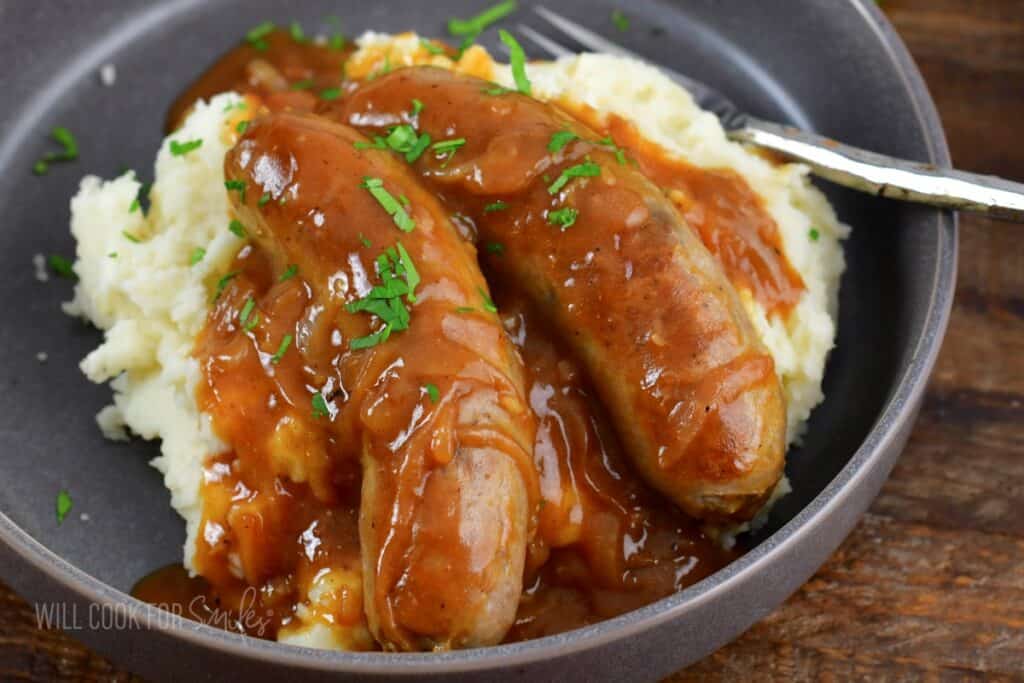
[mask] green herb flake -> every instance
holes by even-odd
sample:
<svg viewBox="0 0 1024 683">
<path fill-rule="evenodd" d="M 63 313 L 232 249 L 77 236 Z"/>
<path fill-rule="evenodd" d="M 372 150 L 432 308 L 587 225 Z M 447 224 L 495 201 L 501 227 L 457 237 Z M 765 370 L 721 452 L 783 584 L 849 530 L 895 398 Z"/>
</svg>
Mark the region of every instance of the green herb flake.
<svg viewBox="0 0 1024 683">
<path fill-rule="evenodd" d="M 264 207 L 271 199 L 271 192 L 266 192 L 262 194 L 257 203 L 259 207 Z"/>
<path fill-rule="evenodd" d="M 202 261 L 206 254 L 206 250 L 201 247 L 195 247 L 191 254 L 190 259 L 190 265 L 193 266 L 197 264 Z"/>
<path fill-rule="evenodd" d="M 354 350 L 370 348 L 387 340 L 392 333 L 408 329 L 411 313 L 402 299 L 403 295 L 408 303 L 416 302 L 415 289 L 420 281 L 420 277 L 408 253 L 400 241 L 395 247 L 386 250 L 376 258 L 376 268 L 382 283 L 374 286 L 363 298 L 345 304 L 348 313 L 367 312 L 376 316 L 383 324 L 380 329 L 364 337 L 353 339 L 350 343 L 350 348 Z"/>
<path fill-rule="evenodd" d="M 820 233 L 818 229 L 812 227 L 809 232 L 809 239 L 814 242 L 818 241 L 820 237 Z"/>
<path fill-rule="evenodd" d="M 108 258 L 116 259 L 118 255 L 119 254 L 115 251 L 108 253 Z"/>
<path fill-rule="evenodd" d="M 560 151 L 573 141 L 579 139 L 579 136 L 568 130 L 560 130 L 552 135 L 547 147 L 548 151 L 555 153 Z"/>
<path fill-rule="evenodd" d="M 293 335 L 288 334 L 283 337 L 277 350 L 271 358 L 271 363 L 278 365 L 291 345 L 293 340 Z"/>
<path fill-rule="evenodd" d="M 180 142 L 173 140 L 170 141 L 170 151 L 173 156 L 182 156 L 202 146 L 203 142 L 202 138 L 188 141 Z"/>
<path fill-rule="evenodd" d="M 420 46 L 430 54 L 433 55 L 444 55 L 446 54 L 444 49 L 433 42 L 429 40 L 421 38 L 420 41 Z"/>
<path fill-rule="evenodd" d="M 47 173 L 51 163 L 73 161 L 78 158 L 78 147 L 77 142 L 69 129 L 65 127 L 57 126 L 51 132 L 51 138 L 63 148 L 60 152 L 51 152 L 44 155 L 42 159 L 36 162 L 33 166 L 33 172 L 37 175 L 43 175 Z"/>
<path fill-rule="evenodd" d="M 412 117 L 416 117 L 424 110 L 424 105 L 422 101 L 418 99 L 413 99 L 411 105 L 411 113 Z"/>
<path fill-rule="evenodd" d="M 290 264 L 287 268 L 278 279 L 279 282 L 284 282 L 291 279 L 297 274 L 298 270 L 298 266 L 295 264 Z"/>
<path fill-rule="evenodd" d="M 368 248 L 372 246 L 371 242 L 363 233 L 359 233 L 359 239 L 361 244 L 364 248 Z"/>
<path fill-rule="evenodd" d="M 73 265 L 72 261 L 60 255 L 52 254 L 48 258 L 48 263 L 52 271 L 60 277 L 72 280 L 77 280 L 78 278 L 73 269 Z"/>
<path fill-rule="evenodd" d="M 313 87 L 315 81 L 311 78 L 293 82 L 289 87 L 291 90 L 296 91 L 307 90 Z"/>
<path fill-rule="evenodd" d="M 518 91 L 523 94 L 527 95 L 531 95 L 532 91 L 531 83 L 526 72 L 526 59 L 524 50 L 517 40 L 507 31 L 503 29 L 499 33 L 500 40 L 509 48 L 510 54 L 510 61 L 513 77 Z"/>
<path fill-rule="evenodd" d="M 255 308 L 256 302 L 252 297 L 248 297 L 245 302 L 239 314 L 239 323 L 247 330 L 251 329 L 249 326 L 250 319 Z"/>
<path fill-rule="evenodd" d="M 318 392 L 312 395 L 312 415 L 314 419 L 318 419 L 330 416 L 330 411 L 326 400 L 320 392 Z"/>
<path fill-rule="evenodd" d="M 328 40 L 328 45 L 332 50 L 340 51 L 344 49 L 347 42 L 345 36 L 340 33 L 333 33 Z"/>
<path fill-rule="evenodd" d="M 478 286 L 478 290 L 483 300 L 483 309 L 488 312 L 493 313 L 497 313 L 498 309 L 484 288 Z"/>
<path fill-rule="evenodd" d="M 387 141 L 382 137 L 375 135 L 372 142 L 362 141 L 357 141 L 353 144 L 354 148 L 359 150 L 374 149 L 387 150 L 388 146 Z"/>
<path fill-rule="evenodd" d="M 455 313 L 463 314 L 473 312 L 476 310 L 474 307 L 466 306 L 461 306 L 454 309 Z"/>
<path fill-rule="evenodd" d="M 596 177 L 600 175 L 600 166 L 590 160 L 563 170 L 559 177 L 549 186 L 548 190 L 549 194 L 553 195 L 558 194 L 573 178 L 592 177 Z"/>
<path fill-rule="evenodd" d="M 299 22 L 295 21 L 290 22 L 289 32 L 292 40 L 297 43 L 303 43 L 307 41 L 303 30 Z"/>
<path fill-rule="evenodd" d="M 140 243 L 143 241 L 139 237 L 127 231 L 122 231 L 122 235 L 131 242 L 136 243 Z"/>
<path fill-rule="evenodd" d="M 435 404 L 440 400 L 440 393 L 439 389 L 435 384 L 431 383 L 427 383 L 424 388 L 431 402 Z"/>
<path fill-rule="evenodd" d="M 505 201 L 499 200 L 492 203 L 487 204 L 484 208 L 484 213 L 492 213 L 506 210 L 509 205 Z"/>
<path fill-rule="evenodd" d="M 72 509 L 72 499 L 67 490 L 62 490 L 57 494 L 56 501 L 56 517 L 58 524 L 62 524 L 66 517 Z"/>
<path fill-rule="evenodd" d="M 134 213 L 140 209 L 140 203 L 138 198 L 136 197 L 131 203 L 129 207 L 129 213 Z"/>
<path fill-rule="evenodd" d="M 248 120 L 242 120 L 237 123 L 235 128 L 236 132 L 240 135 L 244 135 L 248 128 L 250 121 Z"/>
<path fill-rule="evenodd" d="M 248 31 L 246 35 L 246 42 L 258 51 L 264 51 L 269 47 L 265 38 L 276 29 L 275 24 L 269 21 L 264 21 Z"/>
<path fill-rule="evenodd" d="M 620 10 L 617 9 L 612 11 L 611 18 L 613 25 L 621 32 L 625 32 L 629 30 L 630 26 L 630 19 Z"/>
<path fill-rule="evenodd" d="M 342 90 L 339 88 L 329 88 L 320 91 L 319 96 L 322 100 L 328 101 L 332 101 L 338 99 L 342 94 Z"/>
<path fill-rule="evenodd" d="M 572 226 L 577 220 L 579 213 L 577 209 L 569 207 L 565 207 L 548 212 L 548 222 L 559 227 L 563 230 L 565 230 Z"/>
<path fill-rule="evenodd" d="M 404 232 L 410 232 L 416 227 L 415 222 L 398 200 L 385 189 L 381 178 L 364 177 L 362 187 L 368 190 L 381 206 L 392 218 L 396 226 Z"/>
<path fill-rule="evenodd" d="M 456 138 L 447 140 L 439 141 L 433 144 L 431 148 L 440 154 L 444 154 L 453 153 L 466 144 L 466 138 Z"/>
<path fill-rule="evenodd" d="M 496 242 L 490 242 L 485 245 L 486 252 L 499 256 L 505 254 L 505 247 L 502 243 Z"/>
<path fill-rule="evenodd" d="M 241 272 L 239 271 L 231 271 L 218 280 L 213 301 L 216 301 L 221 295 L 230 282 Z"/>
<path fill-rule="evenodd" d="M 241 238 L 247 237 L 247 233 L 243 224 L 237 219 L 233 219 L 229 224 L 229 231 Z"/>
<path fill-rule="evenodd" d="M 493 24 L 513 13 L 517 8 L 516 0 L 506 0 L 487 9 L 472 18 L 466 19 L 452 18 L 447 23 L 447 27 L 450 34 L 459 37 L 470 36 L 474 38 Z"/>
</svg>

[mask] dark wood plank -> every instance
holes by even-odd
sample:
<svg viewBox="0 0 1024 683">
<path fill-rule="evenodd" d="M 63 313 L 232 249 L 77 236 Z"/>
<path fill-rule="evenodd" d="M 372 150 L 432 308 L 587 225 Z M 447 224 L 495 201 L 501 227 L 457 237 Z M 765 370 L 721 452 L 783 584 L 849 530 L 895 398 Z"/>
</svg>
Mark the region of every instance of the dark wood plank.
<svg viewBox="0 0 1024 683">
<path fill-rule="evenodd" d="M 820 572 L 782 607 L 735 642 L 695 666 L 672 677 L 672 681 L 808 681 L 812 680 L 923 681 L 1024 680 L 1024 517 L 1019 511 L 1024 495 L 1024 237 L 1021 227 L 967 216 L 962 220 L 960 283 L 947 339 L 920 419 L 906 451 L 867 517 Z M 1024 0 L 884 0 L 883 5 L 918 61 L 940 109 L 958 167 L 1024 180 Z M 0 583 L 0 681 L 135 681 L 64 634 L 36 629 L 32 609 Z"/>
</svg>

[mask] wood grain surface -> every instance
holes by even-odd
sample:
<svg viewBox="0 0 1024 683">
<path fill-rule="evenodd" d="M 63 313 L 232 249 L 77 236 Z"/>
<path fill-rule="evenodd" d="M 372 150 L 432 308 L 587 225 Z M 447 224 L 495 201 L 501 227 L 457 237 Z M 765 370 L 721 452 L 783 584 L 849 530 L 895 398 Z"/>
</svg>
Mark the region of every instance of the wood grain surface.
<svg viewBox="0 0 1024 683">
<path fill-rule="evenodd" d="M 785 604 L 743 636 L 700 663 L 672 677 L 672 681 L 944 680 L 1024 680 L 1024 427 L 1024 227 L 964 215 L 961 222 L 959 285 L 949 332 L 920 418 L 906 451 L 870 512 L 826 565 Z M 916 57 L 938 104 L 958 168 L 1024 180 L 1024 0 L 885 0 L 883 6 Z M 0 681 L 125 681 L 136 680 L 60 632 L 37 630 L 31 608 L 0 583 Z"/>
</svg>

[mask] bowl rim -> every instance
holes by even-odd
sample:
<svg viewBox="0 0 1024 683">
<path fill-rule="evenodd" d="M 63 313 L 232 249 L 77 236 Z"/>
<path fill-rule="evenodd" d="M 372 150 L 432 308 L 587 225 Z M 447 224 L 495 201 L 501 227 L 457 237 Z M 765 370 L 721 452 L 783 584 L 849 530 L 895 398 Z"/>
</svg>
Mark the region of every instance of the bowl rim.
<svg viewBox="0 0 1024 683">
<path fill-rule="evenodd" d="M 808 539 L 854 496 L 858 483 L 867 478 L 876 467 L 883 465 L 887 450 L 899 441 L 901 426 L 913 421 L 948 325 L 955 289 L 957 257 L 957 217 L 950 211 L 934 210 L 935 222 L 940 237 L 935 257 L 935 274 L 922 332 L 912 356 L 876 422 L 856 452 L 824 489 L 776 532 L 731 564 L 684 590 L 636 610 L 578 629 L 537 639 L 489 647 L 439 653 L 368 653 L 329 651 L 289 645 L 242 636 L 185 619 L 138 600 L 80 569 L 42 545 L 0 510 L 0 542 L 28 569 L 71 591 L 79 599 L 124 610 L 126 616 L 162 634 L 208 650 L 217 650 L 227 655 L 313 672 L 389 675 L 473 673 L 500 667 L 520 666 L 590 650 L 642 633 L 678 618 L 766 570 L 780 556 Z M 930 163 L 949 167 L 951 158 L 937 110 L 921 74 L 901 38 L 873 0 L 848 0 L 879 39 L 913 104 L 915 119 L 923 135 Z"/>
</svg>

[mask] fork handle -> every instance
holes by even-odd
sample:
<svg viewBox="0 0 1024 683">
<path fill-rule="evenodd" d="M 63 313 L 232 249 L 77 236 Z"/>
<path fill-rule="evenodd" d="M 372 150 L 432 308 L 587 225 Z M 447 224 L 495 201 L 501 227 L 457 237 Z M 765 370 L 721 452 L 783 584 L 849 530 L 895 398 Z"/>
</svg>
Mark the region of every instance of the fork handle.
<svg viewBox="0 0 1024 683">
<path fill-rule="evenodd" d="M 826 137 L 750 117 L 742 126 L 729 131 L 729 138 L 775 152 L 789 159 L 807 164 L 816 175 L 854 189 L 894 199 L 927 204 L 939 207 L 980 212 L 999 219 L 1024 222 L 1024 185 L 993 176 L 968 173 L 899 159 L 867 151 L 839 143 Z"/>
</svg>

